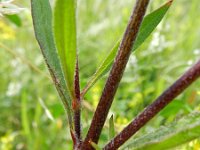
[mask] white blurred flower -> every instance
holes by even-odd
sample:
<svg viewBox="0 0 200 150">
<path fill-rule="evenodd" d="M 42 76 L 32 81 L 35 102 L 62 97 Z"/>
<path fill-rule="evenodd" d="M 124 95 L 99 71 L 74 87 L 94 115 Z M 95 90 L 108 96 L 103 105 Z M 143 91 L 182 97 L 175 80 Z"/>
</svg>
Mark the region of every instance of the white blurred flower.
<svg viewBox="0 0 200 150">
<path fill-rule="evenodd" d="M 13 68 L 17 67 L 17 66 L 19 63 L 17 59 L 14 59 L 10 61 L 11 65 Z"/>
<path fill-rule="evenodd" d="M 190 60 L 186 63 L 190 66 L 194 63 L 192 62 L 194 61 Z"/>
<path fill-rule="evenodd" d="M 128 64 L 131 66 L 133 66 L 137 64 L 137 59 L 135 55 L 131 55 L 129 59 Z"/>
<path fill-rule="evenodd" d="M 159 44 L 160 38 L 159 40 L 160 36 L 160 33 L 159 32 L 155 32 L 153 35 L 153 40 L 152 38 L 151 45 L 152 47 L 156 47 L 160 45 Z"/>
<path fill-rule="evenodd" d="M 7 89 L 6 95 L 10 97 L 17 95 L 20 91 L 22 86 L 20 83 L 15 83 L 11 82 L 8 86 L 8 91 Z"/>
<path fill-rule="evenodd" d="M 13 4 L 10 4 L 15 0 L 6 0 L 8 1 L 4 1 L 0 2 L 0 16 L 3 16 L 5 14 L 15 14 L 21 12 L 23 9 L 24 11 L 24 8 L 20 8 L 17 6 Z"/>
<path fill-rule="evenodd" d="M 12 59 L 14 60 L 10 61 L 10 63 L 13 68 L 13 70 L 12 75 L 16 77 L 22 76 L 20 75 L 22 74 L 24 69 L 24 65 L 21 63 L 20 62 L 18 59 Z"/>
<path fill-rule="evenodd" d="M 153 33 L 152 41 L 151 41 L 148 49 L 149 49 L 151 53 L 155 53 L 162 52 L 164 50 L 166 49 L 164 48 L 169 48 L 169 47 L 174 45 L 175 43 L 172 41 L 167 41 L 164 35 L 163 36 L 159 30 L 157 30 L 157 31 Z"/>
<path fill-rule="evenodd" d="M 200 49 L 196 49 L 192 52 L 196 55 L 199 55 L 200 53 Z"/>
<path fill-rule="evenodd" d="M 38 66 L 42 64 L 43 63 L 43 59 L 42 55 L 38 55 L 40 56 L 37 56 L 35 60 L 35 64 Z"/>
</svg>

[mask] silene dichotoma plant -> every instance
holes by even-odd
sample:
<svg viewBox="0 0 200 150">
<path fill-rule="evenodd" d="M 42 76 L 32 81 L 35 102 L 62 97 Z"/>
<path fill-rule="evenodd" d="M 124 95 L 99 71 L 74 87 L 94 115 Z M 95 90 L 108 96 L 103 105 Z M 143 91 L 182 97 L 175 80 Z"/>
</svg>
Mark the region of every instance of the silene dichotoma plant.
<svg viewBox="0 0 200 150">
<path fill-rule="evenodd" d="M 171 125 L 165 128 L 160 128 L 157 132 L 134 139 L 127 142 L 132 136 L 159 112 L 196 80 L 200 75 L 200 61 L 198 62 L 187 71 L 168 88 L 151 104 L 132 121 L 120 132 L 116 135 L 114 135 L 114 126 L 113 117 L 111 117 L 109 121 L 110 131 L 109 135 L 113 138 L 100 148 L 98 144 L 99 138 L 107 117 L 119 84 L 130 56 L 149 36 L 157 26 L 165 15 L 173 1 L 169 0 L 162 6 L 145 16 L 145 13 L 150 0 L 136 0 L 136 2 L 124 33 L 121 39 L 119 39 L 97 69 L 93 76 L 89 80 L 86 86 L 81 91 L 79 84 L 79 65 L 77 47 L 77 34 L 76 30 L 77 26 L 77 17 L 76 13 L 77 9 L 77 0 L 55 0 L 53 12 L 49 0 L 31 0 L 32 14 L 35 35 L 38 42 L 46 64 L 64 107 L 66 111 L 67 116 L 74 148 L 78 150 L 88 150 L 97 149 L 114 150 L 119 148 L 126 149 L 153 149 L 151 150 L 160 149 L 171 148 L 180 144 L 199 137 L 200 131 L 200 114 L 198 113 L 191 114 Z M 86 135 L 82 135 L 81 124 L 81 107 L 84 96 L 97 81 L 109 70 L 109 75 L 106 82 L 101 96 L 94 114 L 88 131 Z M 187 135 L 187 131 L 192 133 Z"/>
</svg>

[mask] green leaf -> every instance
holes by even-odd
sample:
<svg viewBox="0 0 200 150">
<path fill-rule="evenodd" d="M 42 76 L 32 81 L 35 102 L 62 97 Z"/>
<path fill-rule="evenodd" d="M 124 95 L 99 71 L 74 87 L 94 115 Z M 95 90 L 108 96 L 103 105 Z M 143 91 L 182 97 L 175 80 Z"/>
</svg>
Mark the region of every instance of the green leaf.
<svg viewBox="0 0 200 150">
<path fill-rule="evenodd" d="M 109 139 L 112 139 L 115 135 L 115 131 L 114 124 L 113 115 L 112 115 L 109 120 Z"/>
<path fill-rule="evenodd" d="M 35 34 L 37 40 L 39 44 L 46 63 L 48 67 L 50 73 L 55 84 L 57 90 L 65 107 L 67 111 L 69 122 L 72 128 L 71 108 L 71 100 L 69 94 L 69 92 L 65 90 L 67 89 L 59 59 L 55 45 L 52 29 L 52 13 L 50 5 L 49 0 L 31 0 L 32 15 Z"/>
<path fill-rule="evenodd" d="M 161 128 L 152 133 L 149 133 L 143 136 L 136 139 L 132 140 L 123 146 L 122 149 L 128 149 L 130 148 L 136 150 L 162 150 L 171 148 L 176 147 L 180 145 L 200 137 L 200 112 L 196 112 L 188 115 L 179 120 L 179 121 L 171 123 L 171 124 L 165 127 L 161 127 Z"/>
<path fill-rule="evenodd" d="M 157 26 L 163 18 L 171 5 L 172 1 L 170 1 L 168 2 L 162 6 L 145 17 L 144 18 L 142 23 L 136 40 L 133 46 L 132 51 L 132 52 L 136 50 L 149 36 Z M 115 57 L 121 40 L 119 40 L 112 49 L 110 53 L 108 55 L 102 62 L 100 66 L 96 71 L 95 73 L 91 78 L 84 89 L 83 88 L 82 95 L 83 95 L 102 77 L 105 73 L 109 71 Z"/>
<path fill-rule="evenodd" d="M 19 16 L 15 14 L 11 15 L 5 15 L 7 19 L 8 19 L 17 26 L 20 27 L 22 26 L 22 22 Z"/>
<path fill-rule="evenodd" d="M 75 73 L 76 57 L 76 0 L 56 0 L 55 4 L 54 13 L 54 32 L 56 44 L 59 56 L 61 60 L 61 64 L 63 69 L 66 82 L 67 82 L 67 86 L 70 92 L 70 95 L 73 100 L 74 96 L 74 77 Z"/>
</svg>

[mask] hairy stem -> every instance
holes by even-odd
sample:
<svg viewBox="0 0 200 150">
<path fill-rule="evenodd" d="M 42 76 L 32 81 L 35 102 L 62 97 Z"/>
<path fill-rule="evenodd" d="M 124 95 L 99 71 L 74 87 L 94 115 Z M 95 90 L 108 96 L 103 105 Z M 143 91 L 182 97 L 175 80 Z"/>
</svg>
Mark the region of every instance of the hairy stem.
<svg viewBox="0 0 200 150">
<path fill-rule="evenodd" d="M 78 57 L 77 59 L 76 65 L 75 76 L 74 84 L 75 86 L 75 95 L 76 99 L 73 102 L 74 118 L 74 120 L 75 134 L 78 141 L 77 143 L 76 141 L 77 144 L 80 143 L 81 139 L 81 109 L 80 94 L 79 76 Z"/>
<path fill-rule="evenodd" d="M 116 149 L 118 148 L 132 136 L 142 127 L 160 111 L 166 106 L 176 97 L 180 94 L 197 79 L 200 75 L 200 60 L 183 75 L 171 86 L 164 92 L 150 105 L 138 116 L 126 127 L 114 138 L 104 147 L 104 150 Z"/>
<path fill-rule="evenodd" d="M 102 94 L 98 105 L 94 115 L 93 118 L 92 122 L 86 137 L 82 146 L 83 149 L 92 149 L 92 148 L 89 143 L 89 141 L 91 141 L 97 143 L 104 124 L 108 114 L 108 112 L 110 108 L 115 94 L 127 63 L 130 55 L 132 47 L 136 39 L 139 28 L 145 14 L 146 10 L 147 7 L 150 0 L 137 0 L 131 16 L 127 27 L 125 32 L 116 57 L 109 76 L 108 78 Z"/>
</svg>

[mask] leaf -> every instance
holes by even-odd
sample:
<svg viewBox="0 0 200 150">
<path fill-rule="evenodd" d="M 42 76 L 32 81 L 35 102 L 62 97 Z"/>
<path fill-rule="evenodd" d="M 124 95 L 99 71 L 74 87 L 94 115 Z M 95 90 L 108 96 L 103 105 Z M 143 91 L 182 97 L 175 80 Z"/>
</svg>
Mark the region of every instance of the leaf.
<svg viewBox="0 0 200 150">
<path fill-rule="evenodd" d="M 75 73 L 76 57 L 76 0 L 56 0 L 55 4 L 54 13 L 54 32 L 56 44 L 59 56 L 61 60 L 61 64 L 64 72 L 65 80 L 66 80 L 68 89 L 69 89 L 71 98 L 74 99 L 74 77 Z"/>
<path fill-rule="evenodd" d="M 115 131 L 114 124 L 113 115 L 112 115 L 109 120 L 109 139 L 112 139 L 115 135 Z"/>
<path fill-rule="evenodd" d="M 8 19 L 17 26 L 20 27 L 22 26 L 22 22 L 19 16 L 15 14 L 13 15 L 5 15 L 7 19 Z"/>
<path fill-rule="evenodd" d="M 171 124 L 165 127 L 161 127 L 161 128 L 152 133 L 149 133 L 143 136 L 136 139 L 132 140 L 122 147 L 122 149 L 128 149 L 130 148 L 134 150 L 162 150 L 171 148 L 176 147 L 199 137 L 200 137 L 200 112 L 196 112 L 188 115 L 179 120 L 179 121 L 171 123 Z"/>
<path fill-rule="evenodd" d="M 46 63 L 48 67 L 50 73 L 55 84 L 57 90 L 65 107 L 67 111 L 69 122 L 72 128 L 71 108 L 71 100 L 69 94 L 69 92 L 65 89 L 67 89 L 60 63 L 55 45 L 52 29 L 52 13 L 50 5 L 48 0 L 31 0 L 32 15 L 35 34 L 37 40 L 39 44 Z"/>
<path fill-rule="evenodd" d="M 171 5 L 172 1 L 170 1 L 168 2 L 162 6 L 145 17 L 144 18 L 142 23 L 136 40 L 133 46 L 132 51 L 132 52 L 136 50 L 149 36 L 152 32 L 157 26 L 163 18 Z M 100 66 L 96 71 L 95 73 L 91 78 L 82 92 L 82 96 L 85 95 L 85 94 L 105 73 L 109 71 L 115 57 L 119 46 L 120 44 L 120 40 L 118 40 L 114 47 L 113 47 L 111 51 L 108 55 L 102 62 Z"/>
</svg>

